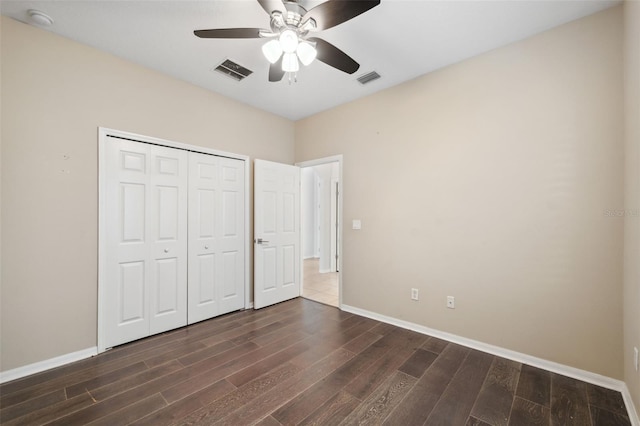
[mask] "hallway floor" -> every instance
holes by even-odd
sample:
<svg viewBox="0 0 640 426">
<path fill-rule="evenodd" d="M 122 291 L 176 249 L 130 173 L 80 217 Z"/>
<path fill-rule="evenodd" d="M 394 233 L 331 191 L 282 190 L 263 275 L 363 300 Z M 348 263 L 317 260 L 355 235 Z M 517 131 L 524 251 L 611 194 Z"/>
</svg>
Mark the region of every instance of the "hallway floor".
<svg viewBox="0 0 640 426">
<path fill-rule="evenodd" d="M 319 273 L 319 259 L 306 259 L 303 263 L 303 275 L 304 273 L 302 297 L 332 306 L 338 307 L 339 298 L 338 287 L 338 272 Z"/>
</svg>

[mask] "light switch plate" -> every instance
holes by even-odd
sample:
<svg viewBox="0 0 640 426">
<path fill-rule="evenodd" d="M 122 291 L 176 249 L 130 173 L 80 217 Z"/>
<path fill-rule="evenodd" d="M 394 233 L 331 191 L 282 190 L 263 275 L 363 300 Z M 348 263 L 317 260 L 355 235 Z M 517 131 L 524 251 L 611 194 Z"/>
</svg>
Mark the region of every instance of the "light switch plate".
<svg viewBox="0 0 640 426">
<path fill-rule="evenodd" d="M 352 229 L 356 230 L 360 230 L 361 228 L 361 220 L 355 219 L 352 222 Z"/>
</svg>

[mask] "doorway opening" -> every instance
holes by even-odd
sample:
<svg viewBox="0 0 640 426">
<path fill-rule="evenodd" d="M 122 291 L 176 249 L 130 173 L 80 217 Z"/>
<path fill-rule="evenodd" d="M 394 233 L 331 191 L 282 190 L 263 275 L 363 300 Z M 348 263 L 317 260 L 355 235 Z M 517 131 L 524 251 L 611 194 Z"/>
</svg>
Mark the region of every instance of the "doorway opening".
<svg viewBox="0 0 640 426">
<path fill-rule="evenodd" d="M 302 288 L 301 295 L 305 298 L 336 307 L 341 307 L 341 223 L 342 199 L 341 187 L 342 175 L 342 156 L 334 156 L 305 162 L 297 164 L 301 169 L 301 219 L 302 261 L 301 276 Z"/>
</svg>

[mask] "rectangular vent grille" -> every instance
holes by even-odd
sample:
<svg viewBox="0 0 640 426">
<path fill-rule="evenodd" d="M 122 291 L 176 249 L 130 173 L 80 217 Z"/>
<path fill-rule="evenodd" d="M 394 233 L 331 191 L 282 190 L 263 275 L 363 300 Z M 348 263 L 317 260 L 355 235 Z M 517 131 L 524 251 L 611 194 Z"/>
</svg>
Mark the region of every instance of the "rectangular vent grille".
<svg viewBox="0 0 640 426">
<path fill-rule="evenodd" d="M 376 71 L 372 71 L 357 78 L 357 81 L 364 85 L 381 77 Z"/>
<path fill-rule="evenodd" d="M 250 70 L 228 59 L 227 59 L 215 68 L 215 72 L 216 71 L 220 72 L 232 78 L 237 81 L 240 81 L 248 76 L 254 72 Z"/>
</svg>

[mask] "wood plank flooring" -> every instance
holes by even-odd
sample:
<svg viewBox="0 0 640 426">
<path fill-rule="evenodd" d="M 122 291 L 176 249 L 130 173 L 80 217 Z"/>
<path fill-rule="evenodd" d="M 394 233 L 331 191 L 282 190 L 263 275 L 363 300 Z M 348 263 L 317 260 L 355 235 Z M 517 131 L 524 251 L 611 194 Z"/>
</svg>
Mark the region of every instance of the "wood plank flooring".
<svg viewBox="0 0 640 426">
<path fill-rule="evenodd" d="M 1 385 L 0 390 L 0 424 L 5 425 L 251 425 L 343 425 L 362 424 L 407 425 L 577 425 L 631 425 L 620 393 L 454 344 L 341 311 L 326 305 L 299 298 L 269 308 L 234 313 L 118 347 L 98 356 Z"/>
</svg>

